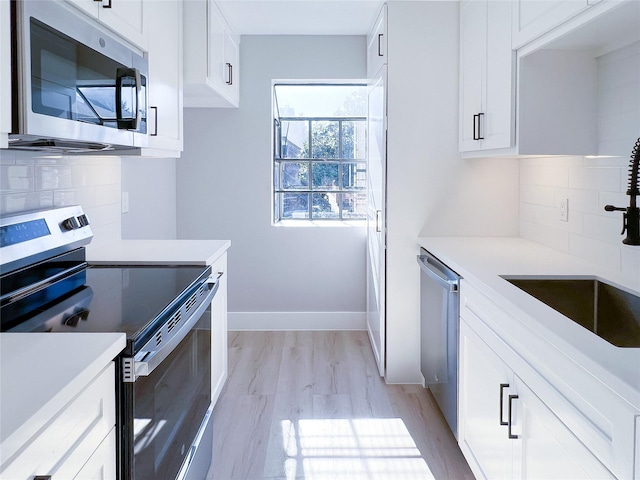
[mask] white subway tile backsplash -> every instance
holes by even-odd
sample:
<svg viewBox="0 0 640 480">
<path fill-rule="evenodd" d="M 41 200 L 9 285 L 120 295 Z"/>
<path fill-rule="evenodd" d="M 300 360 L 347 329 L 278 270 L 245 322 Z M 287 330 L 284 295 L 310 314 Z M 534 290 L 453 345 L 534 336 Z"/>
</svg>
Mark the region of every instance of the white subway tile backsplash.
<svg viewBox="0 0 640 480">
<path fill-rule="evenodd" d="M 569 187 L 573 189 L 587 189 L 599 191 L 605 191 L 618 192 L 621 188 L 620 169 L 616 167 L 569 167 Z"/>
<path fill-rule="evenodd" d="M 582 235 L 591 238 L 611 243 L 618 246 L 623 237 L 620 235 L 622 224 L 622 212 L 618 212 L 618 215 L 603 216 L 605 215 L 593 215 L 585 214 L 583 217 L 583 228 Z"/>
<path fill-rule="evenodd" d="M 521 183 L 523 184 L 558 187 L 565 187 L 569 186 L 569 167 L 564 165 L 557 164 L 551 165 L 541 164 L 537 166 L 531 165 L 525 165 L 521 166 L 520 171 Z"/>
<path fill-rule="evenodd" d="M 526 184 L 527 185 L 521 185 L 520 192 L 520 202 L 523 203 L 547 206 L 554 206 L 554 197 L 556 189 L 552 187 Z"/>
<path fill-rule="evenodd" d="M 22 192 L 35 191 L 36 187 L 34 167 L 27 165 L 19 165 L 12 164 L 8 165 L 0 165 L 0 189 L 4 192 Z"/>
<path fill-rule="evenodd" d="M 569 232 L 546 226 L 526 221 L 521 219 L 519 224 L 520 232 L 520 236 L 527 239 L 547 246 L 560 251 L 568 253 L 569 251 Z"/>
<path fill-rule="evenodd" d="M 121 161 L 119 157 L 74 156 L 62 157 L 35 157 L 25 152 L 16 152 L 0 151 L 0 214 L 4 215 L 16 212 L 77 204 L 82 205 L 91 221 L 94 236 L 93 243 L 112 242 L 121 238 L 121 215 L 120 210 L 121 188 Z"/>
<path fill-rule="evenodd" d="M 0 215 L 4 215 L 8 213 L 18 212 L 22 211 L 53 207 L 54 206 L 53 195 L 52 191 L 22 193 L 4 193 L 4 190 L 0 198 Z"/>
<path fill-rule="evenodd" d="M 598 145 L 600 154 L 614 156 L 609 158 L 567 157 L 529 158 L 520 160 L 520 236 L 607 267 L 620 270 L 640 286 L 640 246 L 629 246 L 622 244 L 624 236 L 620 234 L 623 224 L 623 212 L 604 212 L 604 205 L 611 204 L 618 207 L 629 206 L 629 197 L 625 194 L 628 187 L 628 167 L 632 148 L 640 133 L 640 69 L 636 68 L 640 60 L 640 41 L 602 56 L 598 58 Z M 569 199 L 569 225 L 556 221 L 554 208 L 561 196 Z M 567 173 L 565 184 L 563 168 Z"/>
</svg>

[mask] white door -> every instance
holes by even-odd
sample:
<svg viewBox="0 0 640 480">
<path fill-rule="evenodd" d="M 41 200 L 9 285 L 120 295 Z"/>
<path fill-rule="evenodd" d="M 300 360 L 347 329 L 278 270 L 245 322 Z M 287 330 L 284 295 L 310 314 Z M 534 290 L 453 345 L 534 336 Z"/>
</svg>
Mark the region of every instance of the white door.
<svg viewBox="0 0 640 480">
<path fill-rule="evenodd" d="M 368 121 L 367 168 L 368 187 L 367 216 L 367 326 L 374 353 L 381 376 L 385 373 L 385 264 L 386 240 L 385 191 L 386 187 L 386 139 L 387 125 L 386 94 L 386 77 L 387 67 L 383 66 L 375 77 L 370 80 L 368 94 Z"/>
</svg>

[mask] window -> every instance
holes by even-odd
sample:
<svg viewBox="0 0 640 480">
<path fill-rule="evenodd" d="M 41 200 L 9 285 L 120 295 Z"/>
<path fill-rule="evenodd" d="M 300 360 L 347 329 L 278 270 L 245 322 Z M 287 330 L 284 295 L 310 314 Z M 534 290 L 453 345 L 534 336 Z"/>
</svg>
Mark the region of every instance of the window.
<svg viewBox="0 0 640 480">
<path fill-rule="evenodd" d="M 366 218 L 366 86 L 360 85 L 275 84 L 274 89 L 274 150 L 273 177 L 274 219 L 276 223 L 285 220 L 361 220 Z"/>
</svg>

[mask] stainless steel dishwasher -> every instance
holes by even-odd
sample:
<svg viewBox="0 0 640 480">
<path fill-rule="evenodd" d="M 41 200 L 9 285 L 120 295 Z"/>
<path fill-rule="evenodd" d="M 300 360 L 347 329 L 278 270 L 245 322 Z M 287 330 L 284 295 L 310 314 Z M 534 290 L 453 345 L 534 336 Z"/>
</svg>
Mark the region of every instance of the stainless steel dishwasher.
<svg viewBox="0 0 640 480">
<path fill-rule="evenodd" d="M 421 345 L 421 371 L 425 381 L 425 386 L 430 389 L 438 404 L 455 437 L 458 437 L 457 424 L 458 366 L 459 308 L 459 284 L 460 276 L 426 250 L 421 248 L 421 254 L 416 258 L 421 269 L 420 285 L 421 295 L 420 309 L 421 313 L 420 331 Z"/>
</svg>

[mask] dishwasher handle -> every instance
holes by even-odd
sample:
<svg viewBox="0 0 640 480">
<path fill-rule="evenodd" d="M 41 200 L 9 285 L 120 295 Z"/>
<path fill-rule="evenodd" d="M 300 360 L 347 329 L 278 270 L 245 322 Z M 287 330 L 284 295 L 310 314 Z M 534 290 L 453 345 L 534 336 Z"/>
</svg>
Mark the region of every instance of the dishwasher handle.
<svg viewBox="0 0 640 480">
<path fill-rule="evenodd" d="M 447 277 L 444 272 L 435 267 L 431 262 L 433 258 L 425 255 L 417 255 L 417 261 L 422 271 L 450 292 L 457 292 L 459 279 L 457 277 L 453 278 Z"/>
</svg>

